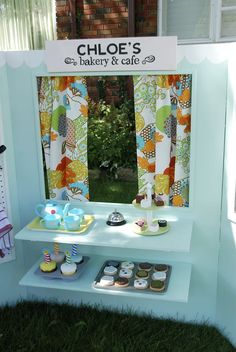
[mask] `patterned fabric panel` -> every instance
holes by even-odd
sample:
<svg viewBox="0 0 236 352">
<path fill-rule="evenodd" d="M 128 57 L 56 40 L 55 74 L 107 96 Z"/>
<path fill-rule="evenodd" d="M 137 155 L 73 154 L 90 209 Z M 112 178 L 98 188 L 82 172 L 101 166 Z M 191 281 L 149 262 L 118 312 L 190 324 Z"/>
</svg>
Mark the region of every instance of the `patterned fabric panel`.
<svg viewBox="0 0 236 352">
<path fill-rule="evenodd" d="M 50 199 L 76 199 L 83 200 L 89 198 L 88 172 L 87 157 L 87 134 L 88 100 L 86 83 L 84 78 L 78 77 L 41 77 L 40 81 L 39 100 L 39 109 L 41 133 L 41 137 L 45 158 Z"/>
<path fill-rule="evenodd" d="M 189 206 L 189 175 L 190 153 L 191 106 L 191 75 L 162 75 L 158 76 L 140 76 L 134 77 L 134 90 L 135 108 L 138 167 L 139 193 L 145 192 L 147 183 L 150 182 L 153 186 L 153 191 L 163 200 L 165 205 L 184 206 Z"/>
</svg>

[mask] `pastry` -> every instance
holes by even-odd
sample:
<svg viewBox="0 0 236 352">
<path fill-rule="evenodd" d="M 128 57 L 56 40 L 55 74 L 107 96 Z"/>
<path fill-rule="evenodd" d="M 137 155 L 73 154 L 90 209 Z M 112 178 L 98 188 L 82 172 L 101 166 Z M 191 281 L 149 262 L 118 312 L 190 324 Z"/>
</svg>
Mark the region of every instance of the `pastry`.
<svg viewBox="0 0 236 352">
<path fill-rule="evenodd" d="M 156 271 L 158 272 L 154 272 L 152 275 L 152 280 L 158 280 L 162 281 L 166 280 L 166 273 L 162 271 Z"/>
<path fill-rule="evenodd" d="M 117 272 L 117 268 L 113 266 L 106 266 L 104 269 L 104 274 L 107 275 L 115 275 Z"/>
<path fill-rule="evenodd" d="M 118 287 L 125 287 L 129 286 L 129 280 L 126 278 L 120 277 L 116 279 L 115 282 L 115 286 Z"/>
<path fill-rule="evenodd" d="M 120 263 L 117 261 L 108 261 L 107 264 L 107 266 L 112 266 L 118 268 Z"/>
<path fill-rule="evenodd" d="M 146 279 L 149 277 L 149 273 L 147 271 L 143 270 L 139 270 L 135 273 L 137 274 L 135 276 L 138 280 L 139 278 Z"/>
<path fill-rule="evenodd" d="M 114 285 L 114 277 L 112 276 L 108 276 L 104 275 L 106 276 L 102 276 L 100 280 L 100 285 L 103 286 L 110 286 Z"/>
<path fill-rule="evenodd" d="M 154 204 L 157 206 L 164 206 L 164 202 L 160 196 L 156 196 L 154 199 Z"/>
<path fill-rule="evenodd" d="M 121 268 L 124 269 L 131 269 L 131 271 L 134 267 L 134 263 L 133 262 L 125 261 L 121 263 Z"/>
<path fill-rule="evenodd" d="M 149 262 L 145 262 L 143 263 L 139 263 L 138 269 L 139 268 L 141 270 L 150 271 L 152 268 L 152 264 L 148 263 Z"/>
<path fill-rule="evenodd" d="M 137 194 L 135 200 L 136 198 L 136 204 L 140 204 L 141 203 L 141 199 L 142 201 L 145 197 L 145 195 L 143 194 Z"/>
<path fill-rule="evenodd" d="M 64 260 L 65 256 L 64 252 L 60 252 L 59 245 L 58 243 L 54 243 L 54 251 L 51 255 L 51 260 L 54 261 L 59 264 L 60 262 L 61 264 Z"/>
<path fill-rule="evenodd" d="M 133 274 L 132 270 L 128 269 L 124 269 L 124 268 L 120 270 L 119 275 L 120 277 L 125 278 L 131 278 Z"/>
<path fill-rule="evenodd" d="M 141 233 L 142 232 L 146 230 L 147 229 L 147 225 L 146 220 L 142 219 L 139 219 L 132 224 L 133 230 L 135 232 Z"/>
<path fill-rule="evenodd" d="M 156 291 L 163 291 L 165 288 L 165 283 L 163 281 L 159 280 L 152 280 L 150 285 L 150 289 Z"/>
<path fill-rule="evenodd" d="M 168 266 L 165 264 L 157 264 L 154 266 L 154 270 L 157 271 L 167 272 L 168 270 Z"/>
<path fill-rule="evenodd" d="M 46 249 L 44 252 L 44 261 L 40 263 L 40 270 L 45 273 L 49 273 L 53 272 L 57 269 L 57 265 L 55 261 L 52 261 L 49 253 Z"/>
<path fill-rule="evenodd" d="M 62 264 L 60 268 L 63 275 L 67 276 L 71 276 L 71 275 L 75 274 L 75 273 L 77 269 L 77 265 L 73 262 L 72 262 L 70 253 L 67 250 L 66 255 L 66 262 Z"/>
<path fill-rule="evenodd" d="M 165 220 L 158 220 L 159 227 L 161 227 L 162 228 L 167 226 L 167 221 Z"/>
<path fill-rule="evenodd" d="M 77 244 L 73 244 L 72 246 L 71 257 L 72 262 L 79 264 L 80 263 L 83 261 L 83 256 L 79 254 L 78 255 L 77 248 Z"/>
<path fill-rule="evenodd" d="M 134 280 L 134 288 L 139 289 L 146 289 L 148 286 L 148 281 L 144 279 L 138 279 Z"/>
</svg>

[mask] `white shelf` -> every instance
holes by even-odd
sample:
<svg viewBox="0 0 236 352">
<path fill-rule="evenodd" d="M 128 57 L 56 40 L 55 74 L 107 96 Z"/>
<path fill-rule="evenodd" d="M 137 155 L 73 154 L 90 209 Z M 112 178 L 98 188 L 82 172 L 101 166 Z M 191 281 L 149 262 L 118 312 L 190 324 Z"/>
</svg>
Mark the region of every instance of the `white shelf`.
<svg viewBox="0 0 236 352">
<path fill-rule="evenodd" d="M 19 240 L 24 240 L 46 242 L 55 242 L 72 244 L 77 243 L 81 245 L 98 246 L 107 247 L 126 248 L 146 250 L 166 251 L 175 252 L 189 252 L 190 248 L 193 224 L 193 220 L 186 219 L 174 221 L 165 217 L 168 221 L 171 227 L 170 231 L 165 234 L 158 236 L 143 236 L 136 234 L 132 231 L 131 224 L 136 218 L 131 217 L 127 218 L 127 224 L 117 227 L 110 226 L 106 225 L 106 218 L 100 215 L 100 216 L 95 215 L 95 220 L 86 232 L 78 235 L 37 231 L 33 231 L 26 228 L 23 229 L 14 237 Z"/>
<path fill-rule="evenodd" d="M 49 280 L 34 274 L 35 270 L 38 268 L 39 262 L 36 263 L 25 275 L 20 281 L 20 285 L 24 286 L 63 290 L 85 292 L 89 293 L 115 295 L 113 296 L 134 297 L 144 299 L 151 299 L 164 301 L 187 302 L 188 298 L 191 275 L 191 264 L 179 262 L 169 262 L 165 264 L 172 265 L 172 271 L 167 292 L 162 294 L 158 294 L 150 292 L 142 292 L 138 291 L 131 292 L 126 291 L 125 288 L 118 291 L 111 291 L 107 289 L 95 289 L 92 285 L 97 274 L 104 261 L 110 259 L 102 256 L 96 256 L 92 255 L 86 267 L 80 277 L 76 281 L 70 282 L 57 279 L 53 280 Z"/>
</svg>

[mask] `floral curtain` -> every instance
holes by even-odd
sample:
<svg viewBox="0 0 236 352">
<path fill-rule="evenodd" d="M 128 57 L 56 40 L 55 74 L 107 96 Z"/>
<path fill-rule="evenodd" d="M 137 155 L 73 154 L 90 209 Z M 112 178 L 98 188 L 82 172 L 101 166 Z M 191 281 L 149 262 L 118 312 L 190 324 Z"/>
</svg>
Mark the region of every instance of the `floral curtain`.
<svg viewBox="0 0 236 352">
<path fill-rule="evenodd" d="M 46 168 L 46 180 L 48 184 L 49 196 L 50 199 L 62 199 L 66 200 L 75 199 L 84 200 L 89 198 L 88 174 L 87 155 L 87 127 L 88 105 L 88 99 L 86 83 L 85 79 L 80 77 L 41 77 L 38 79 L 39 89 L 39 110 L 41 133 L 41 138 Z"/>
<path fill-rule="evenodd" d="M 139 76 L 134 77 L 134 91 L 137 147 L 138 174 L 139 192 L 144 192 L 148 182 L 152 184 L 155 194 L 163 201 L 165 205 L 182 206 L 189 206 L 189 180 L 190 146 L 191 106 L 191 75 L 181 75 Z"/>
</svg>

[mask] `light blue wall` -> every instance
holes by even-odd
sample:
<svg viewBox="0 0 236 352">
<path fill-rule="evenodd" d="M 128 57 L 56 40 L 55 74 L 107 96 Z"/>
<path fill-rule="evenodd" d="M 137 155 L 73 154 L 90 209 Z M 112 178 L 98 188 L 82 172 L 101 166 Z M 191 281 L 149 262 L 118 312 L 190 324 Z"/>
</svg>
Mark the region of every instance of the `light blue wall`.
<svg viewBox="0 0 236 352">
<path fill-rule="evenodd" d="M 147 311 L 154 310 L 156 314 L 176 316 L 190 320 L 197 319 L 198 321 L 205 318 L 212 322 L 216 322 L 217 290 L 217 274 L 219 247 L 222 179 L 224 150 L 224 135 L 227 85 L 227 61 L 214 64 L 207 59 L 193 64 L 185 58 L 178 63 L 178 72 L 193 73 L 193 113 L 192 117 L 193 127 L 192 137 L 191 186 L 191 209 L 169 210 L 179 212 L 186 211 L 189 217 L 193 217 L 195 222 L 190 254 L 162 253 L 157 252 L 156 256 L 162 256 L 163 258 L 184 261 L 191 261 L 193 265 L 189 302 L 185 304 L 163 302 L 155 307 L 149 302 L 144 303 L 138 300 L 119 300 L 124 306 L 131 305 L 137 308 L 141 306 Z M 45 75 L 47 73 L 44 63 L 31 68 L 25 63 L 15 68 L 11 65 L 7 67 L 7 74 L 11 111 L 11 118 L 15 157 L 15 162 L 19 207 L 20 222 L 22 227 L 34 217 L 33 207 L 42 199 L 42 175 L 39 171 L 38 155 L 40 150 L 35 122 L 37 121 L 34 91 L 35 85 L 35 75 Z M 85 301 L 96 302 L 102 300 L 105 305 L 104 296 L 90 295 L 83 295 L 39 289 L 28 289 L 28 298 L 33 294 L 37 297 L 55 297 L 66 300 L 70 298 L 74 301 Z M 34 261 L 38 259 L 39 251 L 43 244 L 23 243 L 25 258 L 25 268 L 22 260 L 21 268 L 15 270 L 23 271 L 30 267 Z M 198 50 L 208 51 L 211 46 L 187 46 L 180 49 L 194 57 L 195 50 L 198 57 Z M 106 304 L 114 305 L 113 299 L 106 296 Z M 122 255 L 133 256 L 133 252 L 122 251 Z M 108 251 L 109 255 L 119 255 L 118 251 Z M 221 53 L 224 47 L 220 47 L 216 52 Z M 144 257 L 149 258 L 147 252 Z M 19 258 L 22 253 L 18 252 Z M 13 55 L 9 53 L 9 58 Z"/>
<path fill-rule="evenodd" d="M 235 79 L 236 75 L 235 62 L 235 50 L 230 60 L 229 65 L 228 90 L 228 97 L 226 133 L 225 156 L 224 178 L 221 223 L 220 250 L 219 254 L 218 277 L 217 317 L 217 323 L 230 334 L 230 337 L 236 346 L 236 273 L 236 220 L 235 205 L 236 165 L 235 158 L 236 142 L 235 138 L 236 124 L 236 92 Z"/>
<path fill-rule="evenodd" d="M 16 183 L 15 166 L 15 161 L 14 146 L 12 134 L 11 114 L 9 100 L 10 95 L 9 93 L 7 75 L 7 67 L 5 66 L 0 67 L 0 117 L 4 131 L 3 135 L 4 139 L 0 143 L 0 144 L 4 143 L 7 147 L 6 154 L 6 169 L 8 172 L 7 177 L 10 188 L 9 197 L 9 201 L 11 209 L 12 221 L 14 225 L 14 232 L 17 233 L 21 227 L 19 221 L 18 195 Z M 18 285 L 19 280 L 24 272 L 24 268 L 22 258 L 23 251 L 21 242 L 16 244 L 17 259 L 13 261 L 0 265 L 0 304 L 7 302 L 13 302 L 21 298 L 25 297 L 26 290 Z"/>
</svg>

